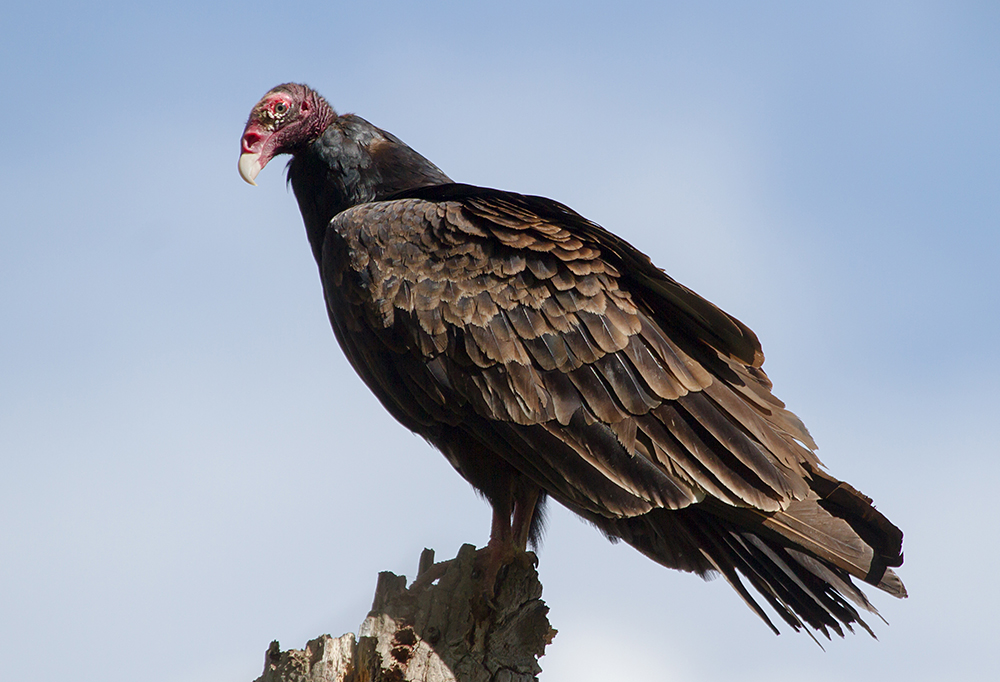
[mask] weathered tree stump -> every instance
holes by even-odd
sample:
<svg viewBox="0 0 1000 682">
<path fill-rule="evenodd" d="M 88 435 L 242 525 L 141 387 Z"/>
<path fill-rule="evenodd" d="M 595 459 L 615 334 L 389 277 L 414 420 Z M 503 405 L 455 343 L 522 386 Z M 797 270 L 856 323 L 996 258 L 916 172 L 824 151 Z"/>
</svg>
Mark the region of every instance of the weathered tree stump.
<svg viewBox="0 0 1000 682">
<path fill-rule="evenodd" d="M 335 639 L 326 634 L 307 643 L 304 650 L 281 651 L 278 643 L 273 641 L 266 655 L 263 674 L 254 682 L 531 682 L 541 670 L 538 660 L 556 633 L 547 620 L 548 607 L 539 599 L 543 590 L 534 567 L 534 555 L 525 553 L 501 569 L 495 587 L 495 596 L 488 598 L 476 567 L 476 549 L 471 545 L 464 545 L 454 560 L 431 569 L 433 551 L 424 550 L 416 583 L 407 590 L 405 577 L 388 572 L 380 573 L 371 611 L 360 628 L 357 641 L 351 632 Z M 431 572 L 443 570 L 439 578 L 430 581 Z"/>
</svg>

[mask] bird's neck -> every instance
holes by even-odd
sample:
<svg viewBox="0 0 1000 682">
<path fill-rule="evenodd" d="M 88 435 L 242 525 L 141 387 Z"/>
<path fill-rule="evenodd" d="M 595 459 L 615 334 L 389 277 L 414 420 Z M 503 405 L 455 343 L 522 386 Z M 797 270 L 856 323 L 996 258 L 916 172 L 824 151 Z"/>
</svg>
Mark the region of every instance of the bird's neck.
<svg viewBox="0 0 1000 682">
<path fill-rule="evenodd" d="M 288 178 L 296 196 L 314 254 L 319 262 L 328 225 L 337 214 L 359 204 L 382 200 L 405 190 L 451 182 L 450 178 L 428 160 L 388 133 L 353 115 L 338 117 L 316 140 L 294 155 L 288 167 Z"/>
</svg>

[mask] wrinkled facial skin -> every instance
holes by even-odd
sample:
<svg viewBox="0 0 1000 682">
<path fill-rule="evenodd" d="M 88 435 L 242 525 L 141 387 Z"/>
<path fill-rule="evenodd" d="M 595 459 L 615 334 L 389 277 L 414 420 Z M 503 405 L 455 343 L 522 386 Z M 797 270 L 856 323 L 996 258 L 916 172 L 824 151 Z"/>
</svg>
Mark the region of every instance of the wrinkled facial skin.
<svg viewBox="0 0 1000 682">
<path fill-rule="evenodd" d="M 239 162 L 239 171 L 242 178 L 251 185 L 256 185 L 255 177 L 274 156 L 285 151 L 294 131 L 298 126 L 293 125 L 309 115 L 311 108 L 307 100 L 298 101 L 290 93 L 279 90 L 272 90 L 253 108 L 241 140 L 241 154 Z"/>
</svg>

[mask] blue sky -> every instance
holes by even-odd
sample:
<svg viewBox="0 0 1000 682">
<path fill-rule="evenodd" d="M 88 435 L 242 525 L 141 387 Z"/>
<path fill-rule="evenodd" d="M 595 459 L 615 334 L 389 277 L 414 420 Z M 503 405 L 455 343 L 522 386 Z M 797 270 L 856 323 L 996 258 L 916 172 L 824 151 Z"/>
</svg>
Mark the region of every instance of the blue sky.
<svg viewBox="0 0 1000 682">
<path fill-rule="evenodd" d="M 0 186 L 0 649 L 8 678 L 189 682 L 254 680 L 271 638 L 296 648 L 317 634 L 354 632 L 367 612 L 378 570 L 412 574 L 424 545 L 445 557 L 488 538 L 489 510 L 438 454 L 393 423 L 350 370 L 328 328 L 316 270 L 279 159 L 248 188 L 236 174 L 239 136 L 251 106 L 274 84 L 291 80 L 310 83 L 341 112 L 355 112 L 398 135 L 458 180 L 554 197 L 632 241 L 672 275 L 749 324 L 761 338 L 776 391 L 809 426 L 831 471 L 867 493 L 905 532 L 907 601 L 872 595 L 890 625 L 818 648 L 804 635 L 773 636 L 726 585 L 663 569 L 554 508 L 539 565 L 557 637 L 543 661 L 543 680 L 988 680 L 1000 664 L 994 615 L 1000 606 L 995 494 L 1000 371 L 994 361 L 1000 288 L 1000 11 L 993 3 L 872 1 L 853 3 L 590 3 L 313 3 L 35 4 L 0 9 L 0 74 L 8 97 L 0 112 L 4 141 Z"/>
</svg>

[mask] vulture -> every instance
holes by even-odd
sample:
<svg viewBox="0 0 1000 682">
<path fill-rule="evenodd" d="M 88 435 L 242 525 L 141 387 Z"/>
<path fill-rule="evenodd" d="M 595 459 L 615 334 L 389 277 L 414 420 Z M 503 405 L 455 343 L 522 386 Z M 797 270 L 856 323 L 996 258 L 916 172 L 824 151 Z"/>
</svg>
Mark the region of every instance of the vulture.
<svg viewBox="0 0 1000 682">
<path fill-rule="evenodd" d="M 907 592 L 892 568 L 902 565 L 902 532 L 874 507 L 870 498 L 824 471 L 806 426 L 772 393 L 759 340 L 747 326 L 667 275 L 637 248 L 562 204 L 546 198 L 458 183 L 398 138 L 353 114 L 338 115 L 323 97 L 306 85 L 290 83 L 273 88 L 253 107 L 241 139 L 240 174 L 250 185 L 273 156 L 289 154 L 288 175 L 318 267 L 333 332 L 353 369 L 396 420 L 431 443 L 491 505 L 493 516 L 488 552 L 494 568 L 539 539 L 544 501 L 552 497 L 615 541 L 623 541 L 661 565 L 706 576 L 720 574 L 777 634 L 750 587 L 793 629 L 840 635 L 857 625 L 872 633 L 858 609 L 877 613 L 854 578 L 900 598 Z"/>
</svg>

